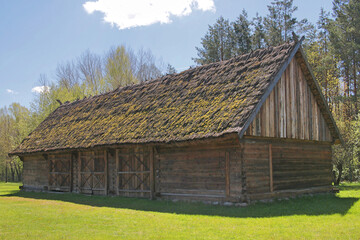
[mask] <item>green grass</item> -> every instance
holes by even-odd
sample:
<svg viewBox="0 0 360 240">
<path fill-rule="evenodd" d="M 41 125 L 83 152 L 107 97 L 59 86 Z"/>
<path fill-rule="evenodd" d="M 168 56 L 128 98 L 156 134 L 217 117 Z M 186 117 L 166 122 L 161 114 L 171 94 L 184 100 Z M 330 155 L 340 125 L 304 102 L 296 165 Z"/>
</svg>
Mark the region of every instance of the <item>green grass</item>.
<svg viewBox="0 0 360 240">
<path fill-rule="evenodd" d="M 206 205 L 199 203 L 189 203 L 165 201 L 153 201 L 142 199 L 94 196 L 87 196 L 75 194 L 58 194 L 18 192 L 19 184 L 7 183 L 0 183 L 0 239 L 360 239 L 360 184 L 342 184 L 340 193 L 336 195 L 327 194 L 297 198 L 284 201 L 275 201 L 271 203 L 259 203 L 243 208 Z"/>
</svg>

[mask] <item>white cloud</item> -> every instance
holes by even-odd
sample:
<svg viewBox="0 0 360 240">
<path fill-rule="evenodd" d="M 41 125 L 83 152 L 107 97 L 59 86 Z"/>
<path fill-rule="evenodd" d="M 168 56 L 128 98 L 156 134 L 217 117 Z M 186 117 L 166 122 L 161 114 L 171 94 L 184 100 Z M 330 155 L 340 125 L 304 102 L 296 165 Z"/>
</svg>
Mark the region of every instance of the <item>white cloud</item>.
<svg viewBox="0 0 360 240">
<path fill-rule="evenodd" d="M 32 88 L 31 92 L 40 93 L 45 92 L 43 91 L 48 92 L 50 89 L 50 87 L 46 86 L 37 86 L 33 88 Z"/>
<path fill-rule="evenodd" d="M 96 1 L 89 1 L 83 4 L 83 6 L 88 13 L 91 14 L 96 11 L 104 13 L 104 21 L 116 26 L 121 29 L 131 28 L 141 26 L 147 26 L 156 23 L 171 23 L 171 15 L 179 17 L 189 15 L 192 11 L 194 9 L 205 11 L 215 11 L 215 7 L 214 0 L 98 0 Z"/>
<path fill-rule="evenodd" d="M 17 94 L 19 93 L 15 91 L 10 89 L 6 89 L 7 93 L 13 94 Z"/>
</svg>

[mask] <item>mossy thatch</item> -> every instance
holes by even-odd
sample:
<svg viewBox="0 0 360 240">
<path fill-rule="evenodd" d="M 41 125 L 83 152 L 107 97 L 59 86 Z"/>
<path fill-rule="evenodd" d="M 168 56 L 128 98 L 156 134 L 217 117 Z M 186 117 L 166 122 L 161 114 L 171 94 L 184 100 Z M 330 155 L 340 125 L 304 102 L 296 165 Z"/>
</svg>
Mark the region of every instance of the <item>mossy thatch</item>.
<svg viewBox="0 0 360 240">
<path fill-rule="evenodd" d="M 182 141 L 186 140 L 220 136 L 230 133 L 239 133 L 256 105 L 267 88 L 289 56 L 296 43 L 287 43 L 280 46 L 259 50 L 225 61 L 206 65 L 190 69 L 177 74 L 167 75 L 159 79 L 132 86 L 124 87 L 108 93 L 61 105 L 42 122 L 11 154 L 18 154 L 63 149 L 75 149 L 114 144 Z"/>
</svg>

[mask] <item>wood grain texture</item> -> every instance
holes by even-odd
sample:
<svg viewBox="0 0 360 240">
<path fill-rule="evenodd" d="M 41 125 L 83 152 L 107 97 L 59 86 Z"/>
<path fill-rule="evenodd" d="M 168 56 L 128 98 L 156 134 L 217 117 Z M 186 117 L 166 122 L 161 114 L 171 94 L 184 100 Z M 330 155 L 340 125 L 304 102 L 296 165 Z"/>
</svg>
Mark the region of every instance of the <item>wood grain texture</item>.
<svg viewBox="0 0 360 240">
<path fill-rule="evenodd" d="M 304 74 L 302 69 L 295 58 L 291 60 L 288 67 L 271 93 L 262 106 L 258 114 L 250 125 L 244 135 L 253 136 L 258 136 L 280 138 L 286 138 L 308 140 L 324 141 L 331 142 L 332 140 L 330 130 L 318 104 L 318 102 L 313 94 Z"/>
</svg>

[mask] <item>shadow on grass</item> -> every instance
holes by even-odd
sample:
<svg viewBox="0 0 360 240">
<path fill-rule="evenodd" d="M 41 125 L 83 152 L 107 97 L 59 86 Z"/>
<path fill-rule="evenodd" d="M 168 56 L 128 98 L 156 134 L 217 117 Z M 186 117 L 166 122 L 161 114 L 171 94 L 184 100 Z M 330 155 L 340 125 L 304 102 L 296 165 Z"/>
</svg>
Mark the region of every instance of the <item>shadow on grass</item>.
<svg viewBox="0 0 360 240">
<path fill-rule="evenodd" d="M 330 194 L 325 194 L 312 196 L 306 196 L 284 201 L 277 200 L 271 203 L 259 203 L 253 204 L 247 207 L 230 207 L 215 205 L 211 205 L 200 203 L 175 202 L 163 200 L 152 201 L 147 199 L 103 196 L 89 196 L 71 193 L 60 193 L 62 194 L 53 193 L 16 192 L 18 193 L 6 195 L 7 196 L 15 196 L 25 198 L 60 201 L 97 207 L 101 207 L 118 208 L 166 213 L 215 216 L 243 218 L 287 216 L 296 215 L 308 215 L 312 216 L 338 214 L 345 215 L 348 211 L 360 198 L 340 198 Z"/>
</svg>

